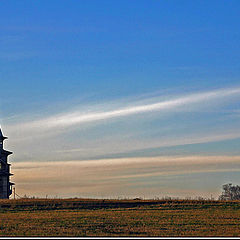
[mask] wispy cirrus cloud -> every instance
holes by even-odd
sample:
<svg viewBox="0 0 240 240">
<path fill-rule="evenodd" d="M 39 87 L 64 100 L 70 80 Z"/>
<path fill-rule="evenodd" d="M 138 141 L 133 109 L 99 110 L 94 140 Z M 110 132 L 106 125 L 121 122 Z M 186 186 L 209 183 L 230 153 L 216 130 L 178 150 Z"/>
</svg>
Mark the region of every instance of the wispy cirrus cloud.
<svg viewBox="0 0 240 240">
<path fill-rule="evenodd" d="M 156 112 L 160 113 L 169 110 L 176 110 L 180 107 L 189 106 L 200 103 L 208 104 L 212 101 L 222 99 L 233 96 L 240 96 L 240 88 L 236 87 L 238 88 L 223 89 L 198 93 L 195 93 L 180 97 L 158 102 L 153 103 L 149 104 L 135 105 L 132 102 L 125 107 L 120 107 L 115 109 L 109 110 L 100 109 L 97 111 L 92 112 L 90 108 L 88 112 L 75 111 L 67 112 L 62 114 L 58 114 L 37 120 L 21 123 L 17 125 L 9 126 L 9 129 L 13 128 L 20 128 L 25 130 L 29 129 L 32 131 L 56 130 L 57 128 L 62 129 L 67 127 L 105 120 L 117 118 L 126 117 L 133 115 L 142 114 L 152 112 Z"/>
<path fill-rule="evenodd" d="M 225 113 L 223 106 L 228 102 L 232 106 L 240 99 L 240 87 L 234 88 L 230 88 L 187 94 L 177 97 L 168 97 L 163 95 L 161 100 L 158 98 L 139 98 L 128 102 L 120 100 L 120 101 L 104 103 L 97 105 L 89 105 L 77 107 L 72 105 L 68 108 L 73 110 L 67 110 L 59 114 L 56 113 L 52 114 L 48 112 L 45 116 L 27 120 L 22 117 L 19 122 L 12 120 L 6 121 L 3 132 L 10 137 L 9 148 L 17 154 L 18 161 L 41 161 L 41 159 L 47 159 L 55 161 L 67 158 L 68 160 L 111 157 L 140 156 L 144 150 L 148 154 L 151 149 L 178 146 L 186 146 L 190 144 L 199 144 L 240 138 L 239 121 L 231 117 L 231 112 Z M 212 109 L 213 106 L 214 110 L 211 114 L 202 110 Z M 220 114 L 216 115 L 219 110 Z"/>
</svg>

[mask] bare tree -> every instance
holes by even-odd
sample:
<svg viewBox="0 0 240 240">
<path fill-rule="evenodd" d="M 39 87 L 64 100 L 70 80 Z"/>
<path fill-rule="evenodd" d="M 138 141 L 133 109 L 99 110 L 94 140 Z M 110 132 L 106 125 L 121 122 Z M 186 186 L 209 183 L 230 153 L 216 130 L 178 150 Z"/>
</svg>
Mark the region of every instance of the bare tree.
<svg viewBox="0 0 240 240">
<path fill-rule="evenodd" d="M 229 184 L 226 184 L 222 186 L 223 190 L 222 194 L 219 196 L 219 200 L 240 200 L 240 186 L 236 185 L 237 186 L 232 185 L 232 183 L 227 183 Z"/>
</svg>

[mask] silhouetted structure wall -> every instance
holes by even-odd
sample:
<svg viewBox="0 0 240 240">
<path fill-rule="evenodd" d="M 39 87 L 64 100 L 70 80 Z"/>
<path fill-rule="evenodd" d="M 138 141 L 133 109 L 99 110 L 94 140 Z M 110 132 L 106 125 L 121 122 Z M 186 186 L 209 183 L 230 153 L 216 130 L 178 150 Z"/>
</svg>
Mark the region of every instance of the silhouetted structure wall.
<svg viewBox="0 0 240 240">
<path fill-rule="evenodd" d="M 8 156 L 13 153 L 12 152 L 4 150 L 3 145 L 4 140 L 8 138 L 6 137 L 4 137 L 0 128 L 0 199 L 9 199 L 9 197 L 12 193 L 12 185 L 14 185 L 14 183 L 11 183 L 10 180 L 10 176 L 14 174 L 11 174 L 10 172 L 10 165 L 8 162 Z"/>
</svg>

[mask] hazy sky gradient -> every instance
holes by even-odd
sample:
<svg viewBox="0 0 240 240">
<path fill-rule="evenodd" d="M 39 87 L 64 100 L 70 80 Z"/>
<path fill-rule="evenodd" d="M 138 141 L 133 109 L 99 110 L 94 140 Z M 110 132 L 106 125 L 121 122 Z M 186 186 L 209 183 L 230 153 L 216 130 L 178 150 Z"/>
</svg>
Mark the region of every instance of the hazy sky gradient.
<svg viewBox="0 0 240 240">
<path fill-rule="evenodd" d="M 229 182 L 238 183 L 240 152 L 240 60 L 240 32 L 239 1 L 156 1 L 152 0 L 110 1 L 79 1 L 65 0 L 37 1 L 1 1 L 0 6 L 0 79 L 2 93 L 0 97 L 0 122 L 4 134 L 9 137 L 5 144 L 5 148 L 14 152 L 10 159 L 17 191 L 20 195 L 71 197 L 79 196 L 90 197 L 148 197 L 172 195 L 177 197 L 218 195 L 222 184 Z"/>
</svg>

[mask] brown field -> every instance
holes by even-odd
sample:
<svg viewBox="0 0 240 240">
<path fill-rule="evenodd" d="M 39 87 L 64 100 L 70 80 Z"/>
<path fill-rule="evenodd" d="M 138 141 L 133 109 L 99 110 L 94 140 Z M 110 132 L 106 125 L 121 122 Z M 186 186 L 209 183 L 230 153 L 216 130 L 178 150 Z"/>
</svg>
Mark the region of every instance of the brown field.
<svg viewBox="0 0 240 240">
<path fill-rule="evenodd" d="M 0 236 L 150 236 L 183 236 L 233 236 L 235 237 L 240 236 L 240 202 L 209 201 L 185 200 L 106 200 L 81 199 L 22 199 L 18 200 L 0 200 Z"/>
</svg>

